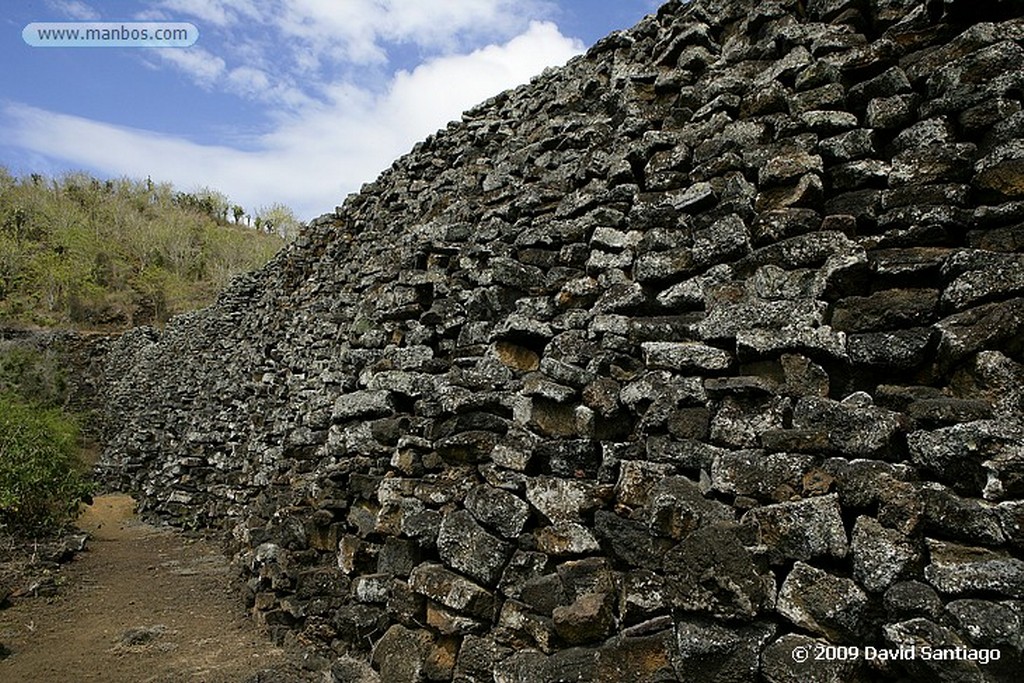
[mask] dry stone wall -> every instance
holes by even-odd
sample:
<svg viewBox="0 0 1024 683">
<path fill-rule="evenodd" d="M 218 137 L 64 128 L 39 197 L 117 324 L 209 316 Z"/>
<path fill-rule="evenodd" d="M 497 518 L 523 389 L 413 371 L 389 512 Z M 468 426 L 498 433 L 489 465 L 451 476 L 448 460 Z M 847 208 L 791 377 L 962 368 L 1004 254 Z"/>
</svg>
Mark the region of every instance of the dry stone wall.
<svg viewBox="0 0 1024 683">
<path fill-rule="evenodd" d="M 1024 664 L 1024 26 L 1020 2 L 940 0 L 698 0 L 670 3 L 629 31 L 613 34 L 564 67 L 481 105 L 421 144 L 334 212 L 321 217 L 266 269 L 236 281 L 211 308 L 173 320 L 161 334 L 137 329 L 115 344 L 108 365 L 109 440 L 103 467 L 112 482 L 139 495 L 143 509 L 182 526 L 220 527 L 230 534 L 244 574 L 247 605 L 275 636 L 331 652 L 336 680 L 429 681 L 576 681 L 1009 680 Z M 955 654 L 987 652 L 993 661 L 924 659 L 925 645 Z M 868 647 L 918 649 L 915 658 L 868 657 Z M 857 646 L 857 656 L 812 657 L 824 645 Z"/>
</svg>

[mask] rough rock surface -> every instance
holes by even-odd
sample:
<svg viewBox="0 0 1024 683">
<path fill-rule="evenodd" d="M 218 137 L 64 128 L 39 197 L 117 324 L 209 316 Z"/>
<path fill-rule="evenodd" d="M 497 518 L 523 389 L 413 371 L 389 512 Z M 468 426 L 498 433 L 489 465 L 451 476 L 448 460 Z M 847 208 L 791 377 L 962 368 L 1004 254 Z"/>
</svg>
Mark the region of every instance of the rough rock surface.
<svg viewBox="0 0 1024 683">
<path fill-rule="evenodd" d="M 278 639 L 304 642 L 341 662 L 364 661 L 387 681 L 576 681 L 1002 680 L 1020 668 L 1024 580 L 1024 268 L 1024 11 L 1017 0 L 699 0 L 669 3 L 629 31 L 612 34 L 567 65 L 484 103 L 422 143 L 335 211 L 321 217 L 263 271 L 236 280 L 211 308 L 174 319 L 162 333 L 139 329 L 115 342 L 108 358 L 106 476 L 167 522 L 229 531 L 253 613 Z M 846 659 L 795 661 L 796 647 L 999 647 L 1000 663 Z"/>
</svg>

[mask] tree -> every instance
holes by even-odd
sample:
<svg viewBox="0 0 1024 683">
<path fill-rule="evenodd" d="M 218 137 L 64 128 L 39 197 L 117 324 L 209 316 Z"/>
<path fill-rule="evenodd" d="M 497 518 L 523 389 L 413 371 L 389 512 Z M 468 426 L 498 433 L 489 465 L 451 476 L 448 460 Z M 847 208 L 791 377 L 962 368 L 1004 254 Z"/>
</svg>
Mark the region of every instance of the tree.
<svg viewBox="0 0 1024 683">
<path fill-rule="evenodd" d="M 231 205 L 226 195 L 218 191 L 206 187 L 202 187 L 195 192 L 196 197 L 198 198 L 205 212 L 212 218 L 219 221 L 226 222 L 228 213 Z"/>
<path fill-rule="evenodd" d="M 183 208 L 199 212 L 218 222 L 227 222 L 227 216 L 230 206 L 228 199 L 223 193 L 203 187 L 192 193 L 179 192 L 174 195 L 174 203 Z"/>
<path fill-rule="evenodd" d="M 257 212 L 257 227 L 261 225 L 269 232 L 275 233 L 282 238 L 288 240 L 293 239 L 303 226 L 290 208 L 280 203 L 274 203 L 268 206 L 261 207 Z"/>
</svg>

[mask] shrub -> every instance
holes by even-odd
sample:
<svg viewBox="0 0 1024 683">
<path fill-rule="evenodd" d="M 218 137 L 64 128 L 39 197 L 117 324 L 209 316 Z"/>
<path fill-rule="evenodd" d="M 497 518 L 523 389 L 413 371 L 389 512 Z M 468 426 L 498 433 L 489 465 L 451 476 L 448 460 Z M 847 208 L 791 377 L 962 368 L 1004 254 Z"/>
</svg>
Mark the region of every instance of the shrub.
<svg viewBox="0 0 1024 683">
<path fill-rule="evenodd" d="M 78 425 L 57 408 L 45 408 L 21 400 L 9 394 L 0 394 L 0 526 L 22 533 L 44 533 L 58 529 L 74 519 L 80 502 L 89 498 L 90 486 L 82 476 L 82 466 L 78 458 Z"/>
<path fill-rule="evenodd" d="M 50 351 L 40 351 L 11 343 L 0 342 L 0 394 L 13 394 L 44 407 L 62 406 L 67 398 L 67 385 L 65 375 L 55 354 Z"/>
</svg>

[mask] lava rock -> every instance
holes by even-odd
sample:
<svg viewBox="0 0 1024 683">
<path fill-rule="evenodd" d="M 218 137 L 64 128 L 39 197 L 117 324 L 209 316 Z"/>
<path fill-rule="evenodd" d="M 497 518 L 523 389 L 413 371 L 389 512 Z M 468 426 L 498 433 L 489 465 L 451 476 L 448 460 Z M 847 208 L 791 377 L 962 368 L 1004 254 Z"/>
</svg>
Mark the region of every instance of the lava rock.
<svg viewBox="0 0 1024 683">
<path fill-rule="evenodd" d="M 868 614 L 869 597 L 850 579 L 838 577 L 798 561 L 787 576 L 779 592 L 777 610 L 797 626 L 826 637 L 833 642 L 859 643 L 864 641 L 870 629 Z"/>
<path fill-rule="evenodd" d="M 476 584 L 438 564 L 424 563 L 415 568 L 409 577 L 409 585 L 414 591 L 451 609 L 484 620 L 493 620 L 496 603 L 493 595 Z"/>
<path fill-rule="evenodd" d="M 554 608 L 552 615 L 555 629 L 558 635 L 568 643 L 576 645 L 602 640 L 609 635 L 613 626 L 612 596 L 606 593 L 588 593 L 579 597 L 570 605 Z"/>
<path fill-rule="evenodd" d="M 851 546 L 853 560 L 854 576 L 860 585 L 872 592 L 883 592 L 897 580 L 914 568 L 920 559 L 920 552 L 905 535 L 895 530 L 885 528 L 871 517 L 861 516 L 857 520 L 852 533 Z"/>
<path fill-rule="evenodd" d="M 480 485 L 471 490 L 465 500 L 466 508 L 480 523 L 493 529 L 505 538 L 510 539 L 517 537 L 522 530 L 529 516 L 529 505 L 513 494 L 487 485 Z"/>
<path fill-rule="evenodd" d="M 780 563 L 787 559 L 806 561 L 819 556 L 845 557 L 848 551 L 847 540 L 840 513 L 837 494 L 832 494 L 795 502 L 786 502 L 755 508 L 744 514 L 739 522 L 753 527 L 760 542 L 764 544 L 773 563 Z"/>
<path fill-rule="evenodd" d="M 981 591 L 990 591 L 1006 597 L 1024 599 L 1024 562 L 1006 553 L 980 548 L 927 539 L 930 561 L 924 570 L 926 579 L 940 592 L 957 595 Z"/>
<path fill-rule="evenodd" d="M 487 586 L 496 586 L 506 562 L 513 552 L 511 545 L 488 533 L 476 523 L 472 516 L 466 510 L 459 510 L 444 515 L 437 539 L 437 547 L 441 559 L 452 568 L 466 574 Z"/>
</svg>

